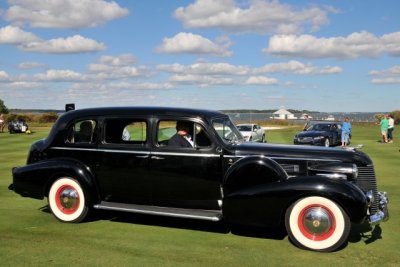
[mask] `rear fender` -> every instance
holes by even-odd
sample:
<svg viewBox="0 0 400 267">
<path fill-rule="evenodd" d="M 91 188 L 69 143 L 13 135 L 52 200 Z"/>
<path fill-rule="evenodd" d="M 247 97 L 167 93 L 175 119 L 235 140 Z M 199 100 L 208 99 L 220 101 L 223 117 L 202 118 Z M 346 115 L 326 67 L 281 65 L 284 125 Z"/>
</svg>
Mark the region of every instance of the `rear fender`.
<svg viewBox="0 0 400 267">
<path fill-rule="evenodd" d="M 78 161 L 70 159 L 50 159 L 27 165 L 22 167 L 18 167 L 13 170 L 13 183 L 14 191 L 24 196 L 40 199 L 42 199 L 47 196 L 51 186 L 55 180 L 61 177 L 70 177 L 76 179 L 82 186 L 88 195 L 89 201 L 96 202 L 98 199 L 98 193 L 95 184 L 94 176 L 90 168 Z"/>
</svg>

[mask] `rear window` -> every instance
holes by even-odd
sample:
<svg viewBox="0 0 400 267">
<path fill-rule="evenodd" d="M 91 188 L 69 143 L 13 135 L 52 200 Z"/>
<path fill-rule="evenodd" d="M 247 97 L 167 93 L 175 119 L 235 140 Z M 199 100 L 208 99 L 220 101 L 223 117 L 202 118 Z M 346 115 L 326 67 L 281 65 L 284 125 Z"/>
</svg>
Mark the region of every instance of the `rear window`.
<svg viewBox="0 0 400 267">
<path fill-rule="evenodd" d="M 96 142 L 96 125 L 97 125 L 96 121 L 92 120 L 80 120 L 82 121 L 78 121 L 69 127 L 68 132 L 66 143 L 76 144 L 91 144 Z"/>
<path fill-rule="evenodd" d="M 147 122 L 143 120 L 131 119 L 110 119 L 106 121 L 105 128 L 105 142 L 112 144 L 142 144 L 146 143 L 147 139 Z"/>
</svg>

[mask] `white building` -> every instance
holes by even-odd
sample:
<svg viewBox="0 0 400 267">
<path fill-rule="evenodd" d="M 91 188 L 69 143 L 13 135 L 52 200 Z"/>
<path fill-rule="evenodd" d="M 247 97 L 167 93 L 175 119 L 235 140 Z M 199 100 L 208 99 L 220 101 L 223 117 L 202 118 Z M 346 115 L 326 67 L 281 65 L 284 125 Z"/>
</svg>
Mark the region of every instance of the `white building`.
<svg viewBox="0 0 400 267">
<path fill-rule="evenodd" d="M 282 120 L 289 119 L 298 119 L 292 113 L 287 110 L 283 108 L 280 108 L 280 109 L 273 113 L 273 115 L 272 119 L 284 119 Z"/>
</svg>

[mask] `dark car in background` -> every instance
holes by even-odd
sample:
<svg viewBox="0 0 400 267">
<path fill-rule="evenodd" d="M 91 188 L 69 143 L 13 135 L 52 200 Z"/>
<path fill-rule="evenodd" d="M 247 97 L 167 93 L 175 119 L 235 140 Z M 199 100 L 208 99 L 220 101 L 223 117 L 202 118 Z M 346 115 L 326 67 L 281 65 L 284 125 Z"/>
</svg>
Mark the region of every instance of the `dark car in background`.
<svg viewBox="0 0 400 267">
<path fill-rule="evenodd" d="M 294 140 L 294 144 L 299 145 L 308 145 L 323 146 L 327 147 L 339 145 L 341 144 L 341 127 L 342 127 L 341 123 L 335 122 L 312 122 L 310 126 L 306 129 L 299 133 L 295 135 Z"/>
<path fill-rule="evenodd" d="M 28 129 L 28 125 L 24 120 L 20 119 L 21 120 L 15 120 L 11 121 L 8 123 L 8 127 L 9 133 L 25 133 Z"/>
<path fill-rule="evenodd" d="M 378 191 L 373 162 L 368 155 L 355 149 L 340 149 L 246 142 L 227 114 L 216 111 L 175 108 L 138 107 L 85 109 L 66 112 L 57 121 L 46 139 L 40 140 L 31 145 L 26 165 L 12 169 L 13 181 L 8 188 L 25 197 L 41 199 L 48 197 L 49 208 L 55 217 L 62 222 L 76 223 L 84 220 L 93 210 L 108 210 L 222 222 L 231 225 L 262 226 L 272 228 L 284 227 L 294 244 L 305 249 L 317 251 L 335 251 L 346 244 L 352 224 L 368 223 L 371 228 L 388 219 L 387 193 Z M 191 138 L 192 147 L 179 147 L 168 144 L 171 137 L 176 135 L 178 123 L 184 123 Z"/>
</svg>

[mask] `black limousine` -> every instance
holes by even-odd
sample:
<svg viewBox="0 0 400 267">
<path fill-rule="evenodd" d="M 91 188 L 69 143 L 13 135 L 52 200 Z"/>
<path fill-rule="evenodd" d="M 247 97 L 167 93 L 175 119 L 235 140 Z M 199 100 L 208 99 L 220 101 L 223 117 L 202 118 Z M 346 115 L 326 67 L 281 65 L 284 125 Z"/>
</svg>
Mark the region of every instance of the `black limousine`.
<svg viewBox="0 0 400 267">
<path fill-rule="evenodd" d="M 47 197 L 50 209 L 56 218 L 63 222 L 80 222 L 95 210 L 111 210 L 214 221 L 223 221 L 229 224 L 274 227 L 284 226 L 294 244 L 305 249 L 317 251 L 334 251 L 346 244 L 351 225 L 369 222 L 372 226 L 388 219 L 387 193 L 378 191 L 373 162 L 365 153 L 357 150 L 244 142 L 243 137 L 227 115 L 216 111 L 176 108 L 136 107 L 98 108 L 69 111 L 60 116 L 46 139 L 40 140 L 32 144 L 25 166 L 13 168 L 13 182 L 8 188 L 23 196 L 40 199 Z"/>
</svg>

